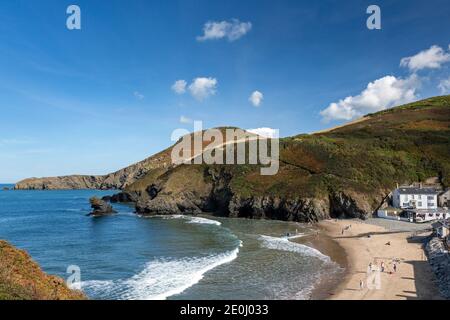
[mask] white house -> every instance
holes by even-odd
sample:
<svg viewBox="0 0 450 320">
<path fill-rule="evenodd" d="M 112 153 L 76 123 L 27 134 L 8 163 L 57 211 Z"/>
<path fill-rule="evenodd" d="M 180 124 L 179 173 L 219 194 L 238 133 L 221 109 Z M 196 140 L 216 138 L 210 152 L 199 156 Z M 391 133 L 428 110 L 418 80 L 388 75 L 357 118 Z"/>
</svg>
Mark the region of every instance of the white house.
<svg viewBox="0 0 450 320">
<path fill-rule="evenodd" d="M 439 191 L 433 188 L 406 187 L 401 187 L 394 190 L 393 195 L 392 201 L 394 207 L 398 208 L 407 209 L 438 209 L 438 197 Z"/>
</svg>

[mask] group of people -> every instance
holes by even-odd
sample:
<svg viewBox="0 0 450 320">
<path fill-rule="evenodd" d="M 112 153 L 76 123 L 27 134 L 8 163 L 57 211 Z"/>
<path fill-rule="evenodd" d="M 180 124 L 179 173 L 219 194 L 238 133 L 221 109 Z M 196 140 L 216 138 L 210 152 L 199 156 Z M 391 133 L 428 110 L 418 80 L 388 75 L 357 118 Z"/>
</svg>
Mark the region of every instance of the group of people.
<svg viewBox="0 0 450 320">
<path fill-rule="evenodd" d="M 375 272 L 380 271 L 381 273 L 385 273 L 392 274 L 397 272 L 398 271 L 398 267 L 397 260 L 393 260 L 392 263 L 392 271 L 390 270 L 384 261 L 381 261 L 379 268 L 378 265 L 375 261 L 375 263 L 370 262 L 367 268 L 367 279 L 371 278 L 371 275 Z M 359 285 L 360 285 L 360 290 L 364 290 L 364 282 L 361 278 Z"/>
</svg>

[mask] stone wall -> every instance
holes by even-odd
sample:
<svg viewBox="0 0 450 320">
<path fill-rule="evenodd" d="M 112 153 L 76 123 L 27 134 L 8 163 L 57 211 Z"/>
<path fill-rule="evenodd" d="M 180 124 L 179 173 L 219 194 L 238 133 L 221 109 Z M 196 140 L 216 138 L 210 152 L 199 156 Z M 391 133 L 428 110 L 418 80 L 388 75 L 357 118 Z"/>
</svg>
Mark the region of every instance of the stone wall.
<svg viewBox="0 0 450 320">
<path fill-rule="evenodd" d="M 439 288 L 443 297 L 450 300 L 450 254 L 446 248 L 443 241 L 437 237 L 433 237 L 426 245 L 426 250 L 429 262 L 435 274 L 438 281 Z"/>
</svg>

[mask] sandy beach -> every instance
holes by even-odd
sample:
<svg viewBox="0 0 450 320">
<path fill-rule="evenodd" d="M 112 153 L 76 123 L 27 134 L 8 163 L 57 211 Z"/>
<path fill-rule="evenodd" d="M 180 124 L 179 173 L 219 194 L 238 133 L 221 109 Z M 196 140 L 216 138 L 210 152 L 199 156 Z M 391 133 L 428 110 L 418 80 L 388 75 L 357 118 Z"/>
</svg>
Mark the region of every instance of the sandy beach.
<svg viewBox="0 0 450 320">
<path fill-rule="evenodd" d="M 437 288 L 434 275 L 427 261 L 422 246 L 423 237 L 430 233 L 420 232 L 414 235 L 412 230 L 398 230 L 394 228 L 389 229 L 357 220 L 328 220 L 320 223 L 320 227 L 325 230 L 325 234 L 334 240 L 345 250 L 347 263 L 347 274 L 342 283 L 328 293 L 328 299 L 345 300 L 401 300 L 418 299 L 423 300 L 442 299 Z M 367 281 L 368 268 L 370 263 L 373 270 L 380 269 L 383 262 L 385 272 L 379 272 L 379 289 L 373 284 L 377 281 Z M 396 264 L 396 271 L 393 270 Z"/>
</svg>

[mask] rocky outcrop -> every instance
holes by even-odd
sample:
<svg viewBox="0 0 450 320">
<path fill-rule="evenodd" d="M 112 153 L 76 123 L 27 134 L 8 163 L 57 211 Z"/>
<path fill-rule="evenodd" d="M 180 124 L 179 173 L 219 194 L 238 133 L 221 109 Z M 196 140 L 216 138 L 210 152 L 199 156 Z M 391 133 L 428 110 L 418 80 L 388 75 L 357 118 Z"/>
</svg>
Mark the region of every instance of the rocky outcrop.
<svg viewBox="0 0 450 320">
<path fill-rule="evenodd" d="M 207 164 L 195 165 L 171 165 L 171 147 L 145 160 L 106 176 L 76 176 L 25 180 L 16 185 L 16 189 L 75 189 L 84 188 L 107 189 L 122 189 L 121 193 L 107 199 L 111 202 L 135 202 L 138 214 L 164 214 L 208 212 L 222 216 L 303 221 L 317 221 L 324 218 L 365 218 L 379 208 L 388 194 L 399 183 L 409 183 L 422 180 L 429 176 L 437 176 L 444 187 L 450 183 L 449 154 L 441 151 L 450 149 L 450 95 L 429 99 L 375 113 L 361 121 L 314 134 L 304 134 L 280 139 L 277 175 L 269 176 L 260 175 L 262 164 L 212 165 Z M 218 150 L 228 149 L 223 146 L 232 142 L 227 140 Z M 193 139 L 202 132 L 198 132 L 189 136 Z M 204 151 L 210 146 L 204 141 Z M 189 154 L 187 160 L 194 158 Z"/>
<path fill-rule="evenodd" d="M 76 300 L 87 299 L 82 292 L 69 289 L 62 278 L 54 276 L 48 275 L 42 271 L 40 267 L 35 263 L 27 253 L 14 247 L 5 241 L 0 241 L 0 300 Z"/>
<path fill-rule="evenodd" d="M 229 204 L 229 217 L 240 217 L 256 219 L 271 219 L 288 221 L 309 222 L 316 222 L 319 220 L 329 217 L 329 202 L 325 199 L 295 198 L 265 197 L 259 197 L 243 198 L 238 196 L 234 196 Z"/>
<path fill-rule="evenodd" d="M 76 175 L 74 176 L 67 176 L 47 178 L 32 178 L 26 179 L 17 183 L 14 188 L 17 190 L 56 190 L 79 189 L 108 189 L 102 185 L 104 178 L 103 176 L 80 176 Z"/>
<path fill-rule="evenodd" d="M 152 171 L 157 171 L 161 174 L 165 172 L 172 167 L 171 153 L 174 145 L 160 152 L 141 161 L 119 170 L 110 174 L 90 176 L 86 175 L 75 175 L 55 177 L 39 178 L 31 178 L 20 181 L 15 185 L 15 189 L 22 190 L 53 190 L 76 189 L 118 189 L 122 190 L 139 180 Z M 250 133 L 247 134 L 254 137 L 257 135 Z M 228 128 L 217 128 L 223 131 Z M 191 140 L 195 134 L 191 134 L 190 136 Z"/>
<path fill-rule="evenodd" d="M 164 169 L 170 167 L 171 163 L 170 158 L 170 153 L 171 147 L 159 153 L 144 160 L 112 173 L 105 175 L 88 176 L 86 175 L 76 175 L 55 177 L 39 178 L 31 178 L 23 180 L 17 183 L 14 188 L 17 190 L 51 190 L 84 189 L 99 189 L 103 190 L 112 189 L 122 189 L 143 177 L 147 173 L 151 170 L 156 169 Z"/>
<path fill-rule="evenodd" d="M 358 217 L 364 219 L 373 212 L 357 206 L 352 199 L 335 207 L 335 202 L 330 202 L 327 197 L 321 198 L 287 198 L 266 196 L 260 197 L 243 197 L 236 195 L 227 200 L 226 198 L 218 198 L 214 196 L 199 198 L 190 193 L 185 193 L 175 196 L 166 195 L 156 197 L 150 200 L 139 200 L 136 204 L 136 212 L 145 215 L 186 214 L 210 213 L 216 215 L 238 218 L 263 219 L 304 222 L 314 222 L 332 217 L 337 217 L 332 212 L 339 212 L 339 218 L 351 218 Z M 221 207 L 217 203 L 222 203 Z M 369 204 L 364 204 L 365 208 Z"/>
<path fill-rule="evenodd" d="M 90 199 L 91 208 L 94 210 L 88 215 L 93 216 L 101 216 L 108 215 L 116 213 L 116 212 L 112 207 L 110 204 L 103 200 L 95 197 L 94 197 Z"/>
<path fill-rule="evenodd" d="M 114 195 L 110 197 L 110 202 L 113 203 L 129 203 L 137 201 L 137 195 L 133 194 L 134 193 L 121 192 L 120 193 L 114 194 Z"/>
<path fill-rule="evenodd" d="M 434 236 L 426 245 L 426 250 L 429 262 L 435 274 L 438 281 L 438 285 L 441 293 L 446 299 L 450 299 L 450 254 L 446 248 L 442 240 Z"/>
<path fill-rule="evenodd" d="M 374 200 L 358 193 L 339 193 L 323 194 L 322 196 L 310 197 L 299 195 L 294 196 L 256 195 L 243 195 L 234 189 L 230 183 L 233 177 L 228 170 L 205 169 L 202 178 L 198 172 L 196 187 L 191 189 L 189 182 L 179 188 L 183 191 L 174 192 L 170 179 L 153 184 L 146 189 L 146 196 L 141 195 L 136 202 L 136 212 L 143 215 L 188 214 L 209 213 L 222 216 L 239 218 L 262 219 L 272 219 L 288 221 L 313 222 L 332 217 L 347 218 L 365 218 L 374 211 L 370 202 Z M 195 180 L 195 174 L 190 171 L 190 176 Z"/>
</svg>

